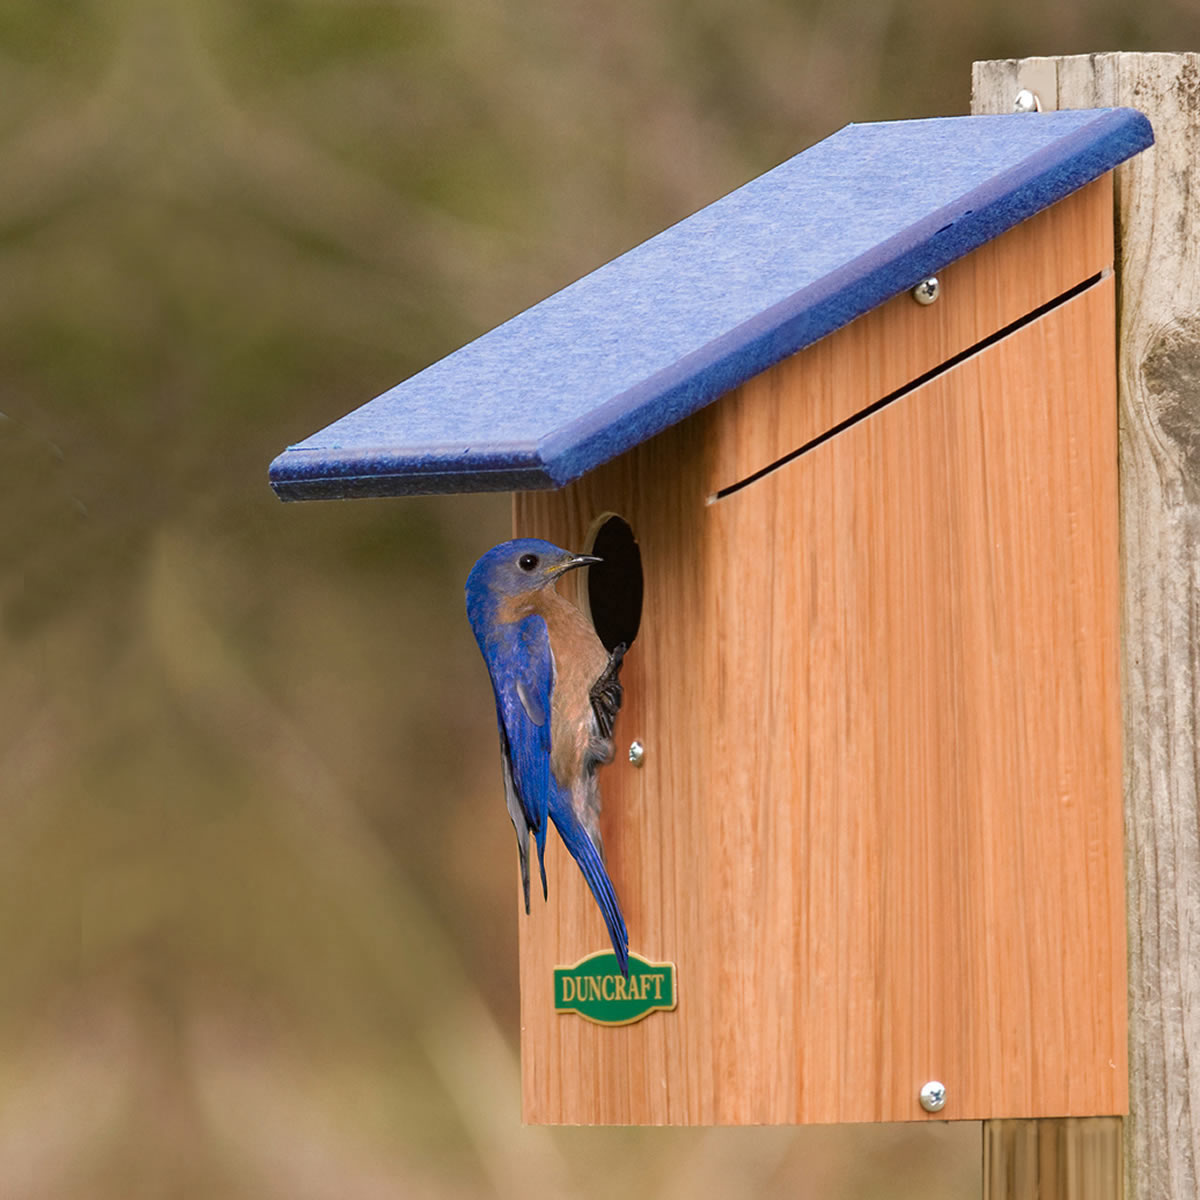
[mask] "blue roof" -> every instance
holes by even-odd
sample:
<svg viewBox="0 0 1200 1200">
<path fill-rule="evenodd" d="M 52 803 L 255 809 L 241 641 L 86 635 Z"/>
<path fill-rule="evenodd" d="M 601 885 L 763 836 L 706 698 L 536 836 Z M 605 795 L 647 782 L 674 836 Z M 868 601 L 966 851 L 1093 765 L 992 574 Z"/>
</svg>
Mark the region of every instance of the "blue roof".
<svg viewBox="0 0 1200 1200">
<path fill-rule="evenodd" d="M 1147 118 L 1130 108 L 870 123 L 847 127 L 558 292 L 282 453 L 270 467 L 271 486 L 285 499 L 558 487 L 688 416 L 730 389 L 890 298 L 1114 167 L 1154 141 Z"/>
</svg>

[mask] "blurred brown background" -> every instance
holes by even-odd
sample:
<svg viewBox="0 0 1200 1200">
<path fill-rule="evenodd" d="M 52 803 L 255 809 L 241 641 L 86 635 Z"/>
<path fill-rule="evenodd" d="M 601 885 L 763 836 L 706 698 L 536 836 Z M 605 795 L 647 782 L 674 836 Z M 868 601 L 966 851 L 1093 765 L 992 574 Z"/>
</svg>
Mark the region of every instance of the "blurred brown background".
<svg viewBox="0 0 1200 1200">
<path fill-rule="evenodd" d="M 1200 43 L 1200 15 L 1192 0 L 1069 0 L 1046 12 L 1005 3 L 736 0 L 6 0 L 0 10 L 0 605 L 0 1198 L 325 1198 L 542 1196 L 931 1197 L 971 1195 L 979 1155 L 978 1126 L 827 1130 L 544 1130 L 518 1124 L 515 855 L 501 794 L 491 696 L 462 612 L 462 582 L 475 556 L 507 532 L 506 496 L 281 506 L 266 487 L 266 464 L 281 449 L 545 295 L 849 121 L 966 112 L 971 59 L 1106 49 L 1189 49 Z"/>
</svg>

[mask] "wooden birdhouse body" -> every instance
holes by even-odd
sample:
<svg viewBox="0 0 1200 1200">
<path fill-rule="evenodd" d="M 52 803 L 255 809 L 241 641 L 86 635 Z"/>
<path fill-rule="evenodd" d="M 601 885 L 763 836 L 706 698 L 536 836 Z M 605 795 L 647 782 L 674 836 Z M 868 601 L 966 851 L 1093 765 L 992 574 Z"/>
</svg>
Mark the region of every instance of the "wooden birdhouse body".
<svg viewBox="0 0 1200 1200">
<path fill-rule="evenodd" d="M 644 586 L 640 630 L 626 659 L 617 762 L 601 771 L 606 858 L 638 956 L 674 966 L 672 1006 L 628 1025 L 599 1025 L 556 1003 L 556 971 L 606 947 L 603 924 L 577 869 L 551 837 L 547 859 L 550 901 L 520 920 L 524 1115 L 526 1122 L 736 1124 L 923 1119 L 921 1085 L 941 1079 L 949 1099 L 938 1119 L 1116 1114 L 1126 1110 L 1124 929 L 1118 671 L 1116 425 L 1110 168 L 1149 140 L 1143 117 L 1114 111 L 853 127 L 748 186 L 460 352 L 349 417 L 277 459 L 272 480 L 285 497 L 565 485 L 515 496 L 515 530 L 584 551 L 607 516 L 620 515 L 639 543 Z M 429 395 L 491 413 L 505 437 L 470 437 L 470 415 L 430 416 Z M 936 270 L 941 298 L 922 307 L 908 288 Z M 645 750 L 639 766 L 625 756 L 635 738 Z M 914 180 L 933 193 L 913 206 Z"/>
<path fill-rule="evenodd" d="M 603 946 L 603 929 L 588 891 L 561 847 L 551 857 L 552 914 L 521 923 L 524 1119 L 568 1123 L 768 1123 L 900 1120 L 924 1117 L 916 1098 L 927 1079 L 948 1081 L 956 1118 L 1120 1113 L 1126 1107 L 1123 864 L 1121 849 L 1116 480 L 1110 192 L 1105 178 L 946 269 L 939 303 L 923 309 L 904 295 L 758 376 L 693 417 L 559 491 L 516 496 L 516 531 L 582 547 L 600 514 L 619 513 L 637 533 L 646 577 L 642 628 L 627 661 L 620 738 L 646 747 L 640 768 L 621 760 L 602 775 L 608 859 L 638 953 L 677 964 L 678 1008 L 668 1016 L 613 1029 L 557 1013 L 547 984 L 555 967 Z"/>
</svg>

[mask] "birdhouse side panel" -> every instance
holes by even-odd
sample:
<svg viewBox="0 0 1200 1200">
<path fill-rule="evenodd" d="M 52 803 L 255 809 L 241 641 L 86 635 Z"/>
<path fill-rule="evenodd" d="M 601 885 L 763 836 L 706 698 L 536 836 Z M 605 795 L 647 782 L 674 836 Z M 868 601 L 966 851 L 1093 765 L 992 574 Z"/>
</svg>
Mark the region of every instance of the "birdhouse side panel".
<svg viewBox="0 0 1200 1200">
<path fill-rule="evenodd" d="M 726 666 L 718 695 L 710 790 L 723 812 L 723 854 L 737 865 L 728 921 L 717 952 L 732 974 L 717 1013 L 718 1073 L 752 1093 L 755 1057 L 768 1061 L 775 1038 L 791 1046 L 796 1075 L 791 1118 L 762 1095 L 746 1106 L 747 1119 L 831 1121 L 924 1119 L 917 1093 L 930 1078 L 945 1082 L 951 1101 L 937 1118 L 1118 1114 L 1126 1109 L 1124 929 L 1118 679 L 1116 437 L 1111 279 L 712 508 L 715 561 L 738 562 L 720 581 L 721 636 L 707 643 Z M 735 1000 L 791 962 L 786 1005 L 767 1023 Z"/>
</svg>

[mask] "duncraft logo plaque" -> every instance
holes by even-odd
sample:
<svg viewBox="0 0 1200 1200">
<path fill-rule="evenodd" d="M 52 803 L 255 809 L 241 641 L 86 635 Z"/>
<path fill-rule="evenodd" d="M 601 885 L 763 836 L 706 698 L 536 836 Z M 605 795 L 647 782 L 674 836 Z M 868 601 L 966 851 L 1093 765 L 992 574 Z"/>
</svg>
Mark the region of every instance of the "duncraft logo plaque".
<svg viewBox="0 0 1200 1200">
<path fill-rule="evenodd" d="M 676 1004 L 675 967 L 673 963 L 654 963 L 630 952 L 628 961 L 629 979 L 625 979 L 620 972 L 615 955 L 610 951 L 601 951 L 588 956 L 573 966 L 554 968 L 554 1008 L 561 1013 L 576 1013 L 588 1020 L 605 1025 L 625 1025 L 641 1020 L 653 1012 L 674 1009 Z"/>
</svg>

